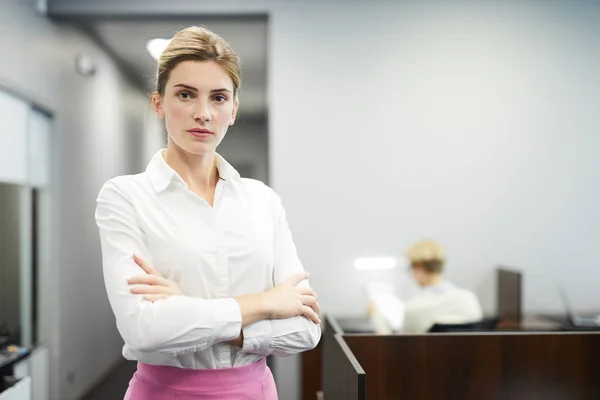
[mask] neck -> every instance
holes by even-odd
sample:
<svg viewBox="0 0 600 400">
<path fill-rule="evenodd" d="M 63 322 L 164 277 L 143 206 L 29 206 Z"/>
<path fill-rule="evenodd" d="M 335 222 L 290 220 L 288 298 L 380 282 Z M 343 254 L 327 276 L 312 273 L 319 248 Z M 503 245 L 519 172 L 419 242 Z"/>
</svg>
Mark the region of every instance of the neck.
<svg viewBox="0 0 600 400">
<path fill-rule="evenodd" d="M 430 286 L 436 286 L 443 282 L 442 277 L 440 274 L 433 274 L 431 275 L 430 275 L 426 278 L 421 286 L 425 287 Z"/>
<path fill-rule="evenodd" d="M 169 166 L 175 170 L 183 180 L 187 183 L 190 190 L 195 189 L 202 192 L 214 188 L 219 178 L 218 171 L 215 164 L 215 152 L 200 154 L 191 154 L 184 151 L 173 143 L 169 141 L 166 152 L 164 155 L 165 160 Z"/>
</svg>

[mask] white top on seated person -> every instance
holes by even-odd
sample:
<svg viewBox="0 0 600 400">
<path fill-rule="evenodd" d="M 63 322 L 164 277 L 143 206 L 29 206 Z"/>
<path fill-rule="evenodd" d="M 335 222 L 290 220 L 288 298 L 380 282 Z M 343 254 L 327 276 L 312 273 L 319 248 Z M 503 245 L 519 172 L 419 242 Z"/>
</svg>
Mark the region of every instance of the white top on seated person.
<svg viewBox="0 0 600 400">
<path fill-rule="evenodd" d="M 442 276 L 443 268 L 446 258 L 444 250 L 439 244 L 432 241 L 424 241 L 416 244 L 409 249 L 407 256 L 410 262 L 412 275 L 422 288 L 422 292 L 405 303 L 403 333 L 414 334 L 426 333 L 435 323 L 454 324 L 476 322 L 483 318 L 482 308 L 476 296 L 468 290 L 459 288 L 448 282 L 444 282 Z"/>
<path fill-rule="evenodd" d="M 316 295 L 305 280 L 307 276 L 299 259 L 280 199 L 274 191 L 259 181 L 241 178 L 232 166 L 216 153 L 216 148 L 234 121 L 238 105 L 237 85 L 232 83 L 231 75 L 215 61 L 182 61 L 171 70 L 164 93 L 153 95 L 154 108 L 159 118 L 165 118 L 168 137 L 167 148 L 156 153 L 144 173 L 113 178 L 103 186 L 97 198 L 96 220 L 100 234 L 105 285 L 119 331 L 125 342 L 123 353 L 125 358 L 151 364 L 196 369 L 212 369 L 248 365 L 270 354 L 288 355 L 314 348 L 320 339 L 319 307 Z"/>
</svg>

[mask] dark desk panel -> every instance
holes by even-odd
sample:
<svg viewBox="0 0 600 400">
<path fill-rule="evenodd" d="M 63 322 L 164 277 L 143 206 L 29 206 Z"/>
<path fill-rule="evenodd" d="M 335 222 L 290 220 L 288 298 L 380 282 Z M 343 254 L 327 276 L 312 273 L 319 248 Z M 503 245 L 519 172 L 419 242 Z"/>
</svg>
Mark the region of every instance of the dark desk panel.
<svg viewBox="0 0 600 400">
<path fill-rule="evenodd" d="M 541 332 L 555 332 L 569 330 L 564 319 L 538 315 L 523 315 L 520 321 L 503 321 L 498 328 L 498 333 L 509 334 L 507 333 L 514 332 L 538 334 Z M 302 373 L 302 400 L 315 400 L 315 392 L 322 389 L 322 352 L 323 344 L 321 343 L 313 350 L 302 353 L 301 357 Z M 348 328 L 354 333 L 362 331 L 368 331 L 369 323 L 367 318 L 360 316 L 347 316 L 340 318 L 330 318 L 331 322 L 336 324 L 334 328 L 337 332 L 344 331 L 345 337 L 349 335 L 343 328 Z M 431 333 L 424 336 L 432 335 Z"/>
<path fill-rule="evenodd" d="M 356 358 L 343 338 L 343 332 L 335 320 L 326 316 L 323 328 L 322 342 L 323 346 L 322 373 L 323 391 L 323 398 L 326 400 L 365 400 L 365 372 L 359 364 Z"/>
<path fill-rule="evenodd" d="M 352 352 L 341 335 L 337 334 L 324 338 L 323 379 L 323 398 L 326 400 L 365 400 L 366 396 L 365 385 L 365 372 L 360 365 Z"/>
<path fill-rule="evenodd" d="M 523 275 L 520 271 L 501 268 L 496 269 L 496 290 L 497 294 L 496 303 L 498 317 L 502 320 L 520 320 L 522 316 L 522 297 Z"/>
<path fill-rule="evenodd" d="M 367 395 L 368 400 L 385 399 L 417 399 L 432 400 L 445 399 L 528 400 L 532 399 L 557 400 L 573 399 L 584 400 L 600 399 L 600 333 L 555 333 L 449 334 L 431 334 L 420 336 L 390 336 L 348 335 L 344 338 L 366 373 Z"/>
<path fill-rule="evenodd" d="M 301 353 L 301 379 L 302 383 L 301 392 L 301 400 L 315 400 L 316 393 L 322 390 L 322 367 L 323 357 L 322 353 L 323 347 L 323 336 L 322 339 L 314 349 Z"/>
</svg>

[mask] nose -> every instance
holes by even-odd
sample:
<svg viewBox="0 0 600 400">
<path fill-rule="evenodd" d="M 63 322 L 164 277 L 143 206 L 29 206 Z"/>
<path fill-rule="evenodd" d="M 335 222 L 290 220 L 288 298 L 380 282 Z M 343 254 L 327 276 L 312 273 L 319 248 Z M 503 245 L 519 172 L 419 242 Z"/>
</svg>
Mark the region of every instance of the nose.
<svg viewBox="0 0 600 400">
<path fill-rule="evenodd" d="M 193 118 L 198 122 L 209 122 L 211 119 L 211 115 L 209 107 L 208 101 L 201 100 L 199 99 L 196 106 L 194 110 Z"/>
</svg>

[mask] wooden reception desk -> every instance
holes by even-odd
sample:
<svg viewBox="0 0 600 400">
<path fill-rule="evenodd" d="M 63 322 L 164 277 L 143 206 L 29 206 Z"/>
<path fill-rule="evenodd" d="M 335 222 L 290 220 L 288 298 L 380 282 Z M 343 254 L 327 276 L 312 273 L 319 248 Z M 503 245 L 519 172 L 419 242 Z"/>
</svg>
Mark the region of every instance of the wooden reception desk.
<svg viewBox="0 0 600 400">
<path fill-rule="evenodd" d="M 334 319 L 326 316 L 322 341 L 316 349 L 303 356 L 303 374 L 321 374 L 321 382 L 313 378 L 311 387 L 305 387 L 302 399 L 316 399 L 318 391 L 322 390 L 324 400 L 365 399 L 372 400 L 409 399 L 437 400 L 441 399 L 510 400 L 530 399 L 559 400 L 570 399 L 585 400 L 600 399 L 600 332 L 514 332 L 456 333 L 412 335 L 345 334 Z M 306 376 L 302 376 L 305 384 L 311 380 Z M 312 358 L 312 366 L 306 364 Z"/>
</svg>

